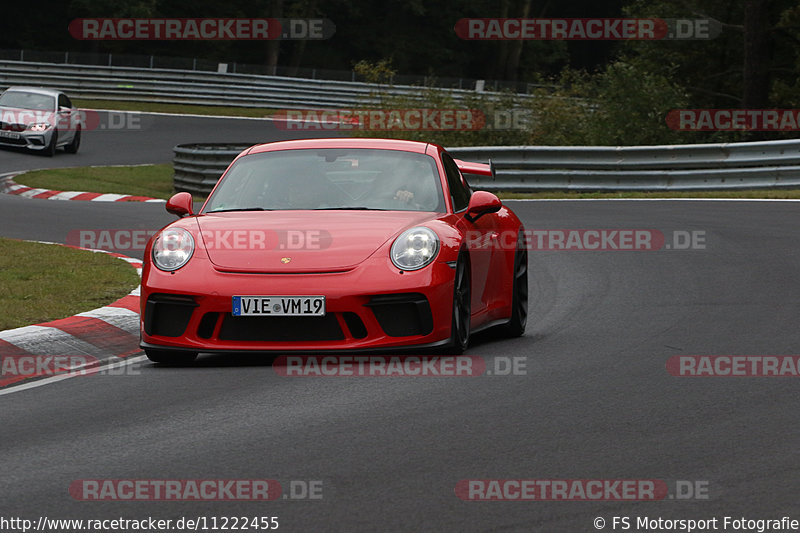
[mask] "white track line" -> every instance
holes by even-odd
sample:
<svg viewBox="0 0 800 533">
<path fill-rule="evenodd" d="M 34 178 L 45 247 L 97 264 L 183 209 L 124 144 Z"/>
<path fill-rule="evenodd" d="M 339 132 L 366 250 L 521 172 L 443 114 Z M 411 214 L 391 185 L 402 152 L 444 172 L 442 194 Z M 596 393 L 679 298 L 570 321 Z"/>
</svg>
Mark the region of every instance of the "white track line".
<svg viewBox="0 0 800 533">
<path fill-rule="evenodd" d="M 38 325 L 31 325 L 0 332 L 1 339 L 35 356 L 41 356 L 45 354 L 69 355 L 76 354 L 84 354 L 100 359 L 106 354 L 103 349 L 80 339 L 67 332 L 55 327 Z"/>
<path fill-rule="evenodd" d="M 0 389 L 0 396 L 11 394 L 76 377 L 87 377 L 85 374 L 68 374 L 55 376 L 44 378 L 30 382 L 26 382 L 19 385 L 13 385 L 6 388 Z M 147 357 L 144 355 L 102 365 L 96 367 L 92 367 L 92 374 L 111 369 L 146 361 Z M 73 368 L 80 371 L 81 366 Z"/>
</svg>

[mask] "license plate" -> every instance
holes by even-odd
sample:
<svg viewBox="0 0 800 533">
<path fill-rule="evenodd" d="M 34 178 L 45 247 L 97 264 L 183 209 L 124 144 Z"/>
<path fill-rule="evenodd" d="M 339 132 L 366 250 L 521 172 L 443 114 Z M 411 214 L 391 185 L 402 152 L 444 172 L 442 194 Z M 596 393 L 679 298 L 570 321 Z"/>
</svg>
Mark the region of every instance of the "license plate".
<svg viewBox="0 0 800 533">
<path fill-rule="evenodd" d="M 0 132 L 0 137 L 14 139 L 18 139 L 20 138 L 20 134 L 15 132 L 1 131 Z"/>
<path fill-rule="evenodd" d="M 232 307 L 232 315 L 237 316 L 325 316 L 325 296 L 233 296 Z"/>
</svg>

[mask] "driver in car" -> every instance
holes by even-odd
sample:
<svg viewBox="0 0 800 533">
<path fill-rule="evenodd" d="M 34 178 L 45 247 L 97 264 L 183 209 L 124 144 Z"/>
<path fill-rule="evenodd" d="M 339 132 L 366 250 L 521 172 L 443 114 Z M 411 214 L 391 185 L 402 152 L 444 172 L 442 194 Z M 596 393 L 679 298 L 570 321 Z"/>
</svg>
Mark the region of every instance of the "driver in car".
<svg viewBox="0 0 800 533">
<path fill-rule="evenodd" d="M 419 169 L 416 162 L 405 161 L 398 164 L 393 170 L 386 184 L 387 191 L 395 191 L 391 199 L 394 203 L 424 210 L 435 210 L 436 197 L 435 186 L 431 179 L 426 179 L 428 172 L 424 169 Z"/>
</svg>

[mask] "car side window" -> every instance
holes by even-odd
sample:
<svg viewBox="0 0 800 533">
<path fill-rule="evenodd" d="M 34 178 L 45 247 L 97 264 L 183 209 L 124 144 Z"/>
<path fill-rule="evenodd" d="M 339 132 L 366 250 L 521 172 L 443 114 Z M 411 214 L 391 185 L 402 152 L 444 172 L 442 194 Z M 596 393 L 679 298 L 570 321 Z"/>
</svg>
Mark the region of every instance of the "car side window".
<svg viewBox="0 0 800 533">
<path fill-rule="evenodd" d="M 58 104 L 59 108 L 64 107 L 66 107 L 71 108 L 72 106 L 71 102 L 67 96 L 63 94 L 60 94 L 58 98 Z"/>
<path fill-rule="evenodd" d="M 471 191 L 467 185 L 451 156 L 442 152 L 442 160 L 445 170 L 453 206 L 454 211 L 457 212 L 467 208 L 471 195 Z"/>
</svg>

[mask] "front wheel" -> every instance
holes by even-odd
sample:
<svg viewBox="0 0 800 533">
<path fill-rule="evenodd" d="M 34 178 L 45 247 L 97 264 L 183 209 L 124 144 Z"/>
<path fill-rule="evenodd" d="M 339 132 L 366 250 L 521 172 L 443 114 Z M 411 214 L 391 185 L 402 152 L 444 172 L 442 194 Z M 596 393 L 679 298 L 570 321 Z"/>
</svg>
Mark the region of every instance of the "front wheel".
<svg viewBox="0 0 800 533">
<path fill-rule="evenodd" d="M 64 148 L 67 153 L 73 154 L 77 153 L 80 145 L 81 139 L 81 130 L 79 126 L 75 132 L 74 136 L 71 142 Z"/>
<path fill-rule="evenodd" d="M 189 352 L 175 351 L 152 349 L 148 348 L 144 350 L 149 360 L 156 363 L 173 364 L 188 364 L 193 362 L 196 358 L 198 354 L 195 352 Z"/>
<path fill-rule="evenodd" d="M 509 322 L 503 326 L 503 332 L 510 337 L 517 337 L 524 334 L 526 327 L 528 312 L 528 258 L 527 249 L 524 240 L 524 235 L 519 235 L 516 252 L 515 251 L 512 291 L 512 310 Z"/>
<path fill-rule="evenodd" d="M 56 152 L 56 146 L 58 138 L 58 130 L 54 129 L 51 138 L 50 142 L 44 150 L 44 154 L 49 157 L 53 157 Z"/>
<path fill-rule="evenodd" d="M 458 256 L 454 284 L 453 311 L 451 329 L 451 339 L 449 353 L 460 354 L 464 352 L 468 346 L 470 337 L 471 303 L 470 274 L 469 256 L 463 249 Z"/>
</svg>

